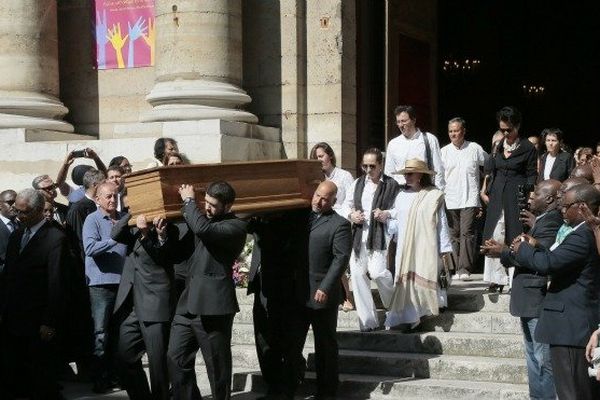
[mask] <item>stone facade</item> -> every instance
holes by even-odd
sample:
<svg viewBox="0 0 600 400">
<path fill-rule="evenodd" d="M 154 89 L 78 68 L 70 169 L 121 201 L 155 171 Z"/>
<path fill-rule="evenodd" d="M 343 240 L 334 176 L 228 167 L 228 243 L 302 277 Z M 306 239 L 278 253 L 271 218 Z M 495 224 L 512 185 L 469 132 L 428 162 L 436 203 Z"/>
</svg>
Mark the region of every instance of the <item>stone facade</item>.
<svg viewBox="0 0 600 400">
<path fill-rule="evenodd" d="M 78 0 L 5 0 L 0 7 L 0 92 L 0 144 L 11 147 L 11 156 L 1 160 L 0 179 L 5 187 L 21 188 L 29 186 L 32 176 L 43 173 L 54 176 L 67 151 L 88 146 L 94 148 L 105 162 L 115 155 L 126 155 L 137 169 L 143 168 L 152 158 L 152 144 L 158 136 L 174 137 L 181 142 L 180 149 L 194 162 L 211 162 L 284 158 L 306 158 L 312 145 L 319 141 L 327 141 L 334 147 L 341 166 L 354 172 L 357 158 L 357 91 L 357 5 L 360 0 L 213 0 L 156 0 L 156 59 L 154 67 L 127 69 L 97 70 L 93 65 L 94 36 L 90 25 L 94 14 L 91 3 Z M 427 14 L 436 2 L 411 0 L 416 13 Z M 17 26 L 22 45 L 14 46 L 18 41 L 11 26 Z M 22 102 L 24 98 L 35 103 L 33 108 Z M 428 24 L 424 29 L 430 39 L 432 30 Z"/>
</svg>

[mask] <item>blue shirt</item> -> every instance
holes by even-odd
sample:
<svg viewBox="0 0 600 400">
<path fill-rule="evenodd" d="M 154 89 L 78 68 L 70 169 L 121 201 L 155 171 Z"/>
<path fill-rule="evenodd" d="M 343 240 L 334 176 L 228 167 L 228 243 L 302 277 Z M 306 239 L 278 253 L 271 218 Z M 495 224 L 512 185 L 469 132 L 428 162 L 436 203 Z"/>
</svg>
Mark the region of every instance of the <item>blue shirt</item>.
<svg viewBox="0 0 600 400">
<path fill-rule="evenodd" d="M 85 270 L 88 286 L 92 286 L 108 284 L 119 284 L 126 256 L 127 248 L 125 244 L 118 243 L 110 237 L 113 226 L 110 216 L 104 214 L 102 210 L 98 209 L 86 217 L 83 227 L 82 233 L 85 256 Z M 117 220 L 121 218 L 123 213 L 117 212 Z"/>
</svg>

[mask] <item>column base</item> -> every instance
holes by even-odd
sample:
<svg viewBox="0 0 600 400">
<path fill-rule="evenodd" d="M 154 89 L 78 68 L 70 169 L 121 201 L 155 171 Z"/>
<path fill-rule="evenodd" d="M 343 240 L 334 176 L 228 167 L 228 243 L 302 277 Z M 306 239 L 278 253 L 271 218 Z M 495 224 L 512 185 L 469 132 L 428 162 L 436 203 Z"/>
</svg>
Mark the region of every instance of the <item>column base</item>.
<svg viewBox="0 0 600 400">
<path fill-rule="evenodd" d="M 154 108 L 140 117 L 141 122 L 180 121 L 218 119 L 251 123 L 258 123 L 258 117 L 237 107 L 252 101 L 245 91 L 234 85 L 227 83 L 202 80 L 187 80 L 179 79 L 174 81 L 158 82 L 154 87 L 146 99 Z"/>
<path fill-rule="evenodd" d="M 45 129 L 66 132 L 73 132 L 74 129 L 72 125 L 60 119 L 68 113 L 68 108 L 64 106 L 60 100 L 53 96 L 45 94 L 32 92 L 10 91 L 0 91 L 0 128 L 22 128 Z"/>
</svg>

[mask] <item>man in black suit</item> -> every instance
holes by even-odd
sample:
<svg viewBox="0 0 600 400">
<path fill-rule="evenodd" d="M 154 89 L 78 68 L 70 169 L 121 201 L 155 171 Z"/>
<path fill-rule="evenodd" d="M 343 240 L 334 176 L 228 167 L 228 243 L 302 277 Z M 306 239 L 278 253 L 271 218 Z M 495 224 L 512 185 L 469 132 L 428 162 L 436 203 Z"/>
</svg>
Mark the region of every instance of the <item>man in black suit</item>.
<svg viewBox="0 0 600 400">
<path fill-rule="evenodd" d="M 562 200 L 561 211 L 565 223 L 559 230 L 554 243 L 549 249 L 535 248 L 530 237 L 525 236 L 513 245 L 517 263 L 523 267 L 551 277 L 550 285 L 542 304 L 542 309 L 535 333 L 536 340 L 550 345 L 553 373 L 557 394 L 560 399 L 590 400 L 599 398 L 598 384 L 587 376 L 587 363 L 585 355 L 585 348 L 589 338 L 599 322 L 598 307 L 598 294 L 600 290 L 600 257 L 596 249 L 594 233 L 585 222 L 583 210 L 583 202 L 593 214 L 597 214 L 600 203 L 600 193 L 590 184 L 576 186 L 565 193 Z"/>
<path fill-rule="evenodd" d="M 503 265 L 507 267 L 515 267 L 515 271 L 511 289 L 510 306 L 510 314 L 520 318 L 521 326 L 523 332 L 528 372 L 530 397 L 537 399 L 556 399 L 556 394 L 552 372 L 550 349 L 548 344 L 538 342 L 535 338 L 535 332 L 541 310 L 541 306 L 547 291 L 548 277 L 518 265 L 508 247 L 493 240 L 488 240 L 482 247 L 486 255 L 494 257 L 500 257 Z M 529 201 L 531 214 L 533 218 L 532 222 L 527 222 L 531 229 L 529 233 L 531 243 L 541 249 L 548 249 L 554 242 L 558 231 L 563 222 L 562 215 L 558 209 L 557 194 L 561 184 L 558 180 L 549 179 L 541 182 L 537 185 Z"/>
<path fill-rule="evenodd" d="M 8 243 L 9 236 L 19 227 L 19 223 L 16 218 L 17 214 L 14 205 L 17 193 L 13 190 L 5 190 L 0 193 L 0 274 L 4 268 L 6 251 Z"/>
<path fill-rule="evenodd" d="M 60 324 L 64 307 L 62 285 L 62 267 L 67 261 L 68 254 L 66 237 L 61 230 L 45 220 L 43 215 L 44 197 L 35 189 L 25 189 L 18 194 L 14 205 L 23 226 L 10 237 L 7 250 L 4 276 L 0 290 L 0 315 L 2 338 L 2 375 L 5 384 L 2 389 L 3 399 L 12 399 L 19 390 L 25 389 L 31 399 L 49 400 L 62 398 L 56 381 L 55 370 L 56 357 L 54 351 L 57 335 L 61 335 Z M 21 382 L 24 376 L 25 387 L 14 387 Z"/>
<path fill-rule="evenodd" d="M 254 235 L 254 244 L 248 282 L 248 294 L 254 294 L 253 321 L 256 348 L 262 376 L 267 385 L 267 394 L 259 399 L 292 399 L 298 377 L 289 374 L 295 363 L 306 364 L 301 351 L 293 352 L 291 329 L 297 314 L 294 310 L 305 304 L 296 301 L 294 280 L 299 271 L 306 266 L 308 253 L 308 234 L 307 225 L 309 209 L 300 209 L 271 213 L 255 217 L 250 222 L 248 231 Z M 303 375 L 302 368 L 299 375 Z"/>
<path fill-rule="evenodd" d="M 317 399 L 335 398 L 338 384 L 338 348 L 336 335 L 338 307 L 343 296 L 340 280 L 341 276 L 344 272 L 350 257 L 352 246 L 351 224 L 331 209 L 336 200 L 337 188 L 332 181 L 324 181 L 317 187 L 312 199 L 312 212 L 309 218 L 308 268 L 305 272 L 308 286 L 304 292 L 305 307 L 303 311 L 304 321 L 299 331 L 302 339 L 299 343 L 303 346 L 310 325 L 312 325 L 315 341 L 315 363 L 317 378 Z"/>
<path fill-rule="evenodd" d="M 122 274 L 115 305 L 115 313 L 120 320 L 119 331 L 118 357 L 121 368 L 121 385 L 132 399 L 145 399 L 168 400 L 170 396 L 166 353 L 168 341 L 168 335 L 174 302 L 174 279 L 173 262 L 178 239 L 178 229 L 173 225 L 168 225 L 164 219 L 155 218 L 152 227 L 148 224 L 144 215 L 138 216 L 136 222 L 137 229 L 129 229 L 128 224 L 131 214 L 126 214 L 114 227 L 111 235 L 114 240 L 128 245 L 128 255 Z M 143 351 L 147 352 L 152 390 L 150 390 L 141 362 Z"/>
<path fill-rule="evenodd" d="M 202 352 L 214 400 L 230 399 L 232 366 L 231 345 L 232 326 L 235 313 L 239 311 L 232 274 L 233 263 L 242 250 L 246 239 L 246 223 L 237 218 L 231 211 L 235 196 L 235 191 L 227 182 L 212 182 L 206 190 L 204 209 L 205 215 L 196 206 L 194 188 L 189 185 L 181 185 L 179 192 L 184 202 L 182 213 L 190 229 L 196 236 L 195 248 L 192 262 L 187 273 L 185 288 L 178 302 L 170 334 L 168 353 L 168 363 L 174 399 L 202 399 L 196 383 L 194 367 L 196 354 L 199 348 Z"/>
</svg>

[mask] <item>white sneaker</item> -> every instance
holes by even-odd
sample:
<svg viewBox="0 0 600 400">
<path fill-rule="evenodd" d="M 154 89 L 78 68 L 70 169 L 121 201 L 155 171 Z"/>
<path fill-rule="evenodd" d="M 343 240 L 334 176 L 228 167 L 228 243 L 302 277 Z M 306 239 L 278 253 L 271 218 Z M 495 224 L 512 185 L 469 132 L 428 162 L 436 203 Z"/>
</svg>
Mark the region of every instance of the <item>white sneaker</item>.
<svg viewBox="0 0 600 400">
<path fill-rule="evenodd" d="M 461 274 L 460 275 L 460 280 L 463 281 L 471 281 L 471 277 L 469 273 L 463 273 Z"/>
</svg>

